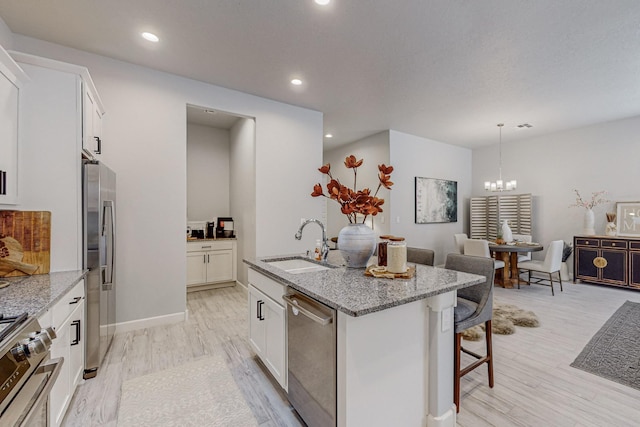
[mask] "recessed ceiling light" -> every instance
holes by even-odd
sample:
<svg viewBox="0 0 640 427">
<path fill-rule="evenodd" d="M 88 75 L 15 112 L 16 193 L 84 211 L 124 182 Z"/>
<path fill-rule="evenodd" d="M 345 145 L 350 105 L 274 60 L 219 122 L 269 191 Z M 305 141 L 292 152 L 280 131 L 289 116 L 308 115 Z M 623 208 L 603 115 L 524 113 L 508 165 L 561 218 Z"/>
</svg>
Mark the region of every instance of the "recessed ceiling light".
<svg viewBox="0 0 640 427">
<path fill-rule="evenodd" d="M 328 133 L 324 135 L 326 136 L 324 137 L 328 138 L 332 138 L 334 136 L 330 133 Z"/>
<path fill-rule="evenodd" d="M 159 41 L 159 37 L 156 35 L 152 33 L 148 32 L 144 32 L 141 34 L 143 38 L 154 43 Z"/>
<path fill-rule="evenodd" d="M 296 78 L 291 80 L 291 84 L 296 85 L 298 86 L 302 84 L 302 80 Z"/>
<path fill-rule="evenodd" d="M 330 2 L 330 0 L 315 0 L 315 4 L 316 3 L 319 5 L 328 5 Z"/>
</svg>

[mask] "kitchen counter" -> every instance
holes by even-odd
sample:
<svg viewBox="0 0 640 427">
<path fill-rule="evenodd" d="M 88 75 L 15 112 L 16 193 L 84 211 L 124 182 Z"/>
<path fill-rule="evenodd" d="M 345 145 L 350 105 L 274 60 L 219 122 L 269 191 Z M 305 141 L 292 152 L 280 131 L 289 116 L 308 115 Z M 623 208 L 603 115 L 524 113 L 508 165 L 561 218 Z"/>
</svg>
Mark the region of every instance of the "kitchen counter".
<svg viewBox="0 0 640 427">
<path fill-rule="evenodd" d="M 264 261 L 284 260 L 296 255 L 284 256 L 275 256 L 243 260 L 249 266 L 281 283 L 300 291 L 345 314 L 356 317 L 409 303 L 483 282 L 485 278 L 481 276 L 422 265 L 416 265 L 416 273 L 412 279 L 387 279 L 364 276 L 364 269 L 347 268 L 341 255 L 338 250 L 330 251 L 326 265 L 331 269 L 301 274 L 291 274 Z"/>
<path fill-rule="evenodd" d="M 186 242 L 194 242 L 213 241 L 218 241 L 233 240 L 237 240 L 237 237 L 222 237 L 218 238 L 201 238 L 203 239 L 195 238 L 187 238 Z"/>
<path fill-rule="evenodd" d="M 412 279 L 387 279 L 364 276 L 364 269 L 347 268 L 339 251 L 330 251 L 326 270 L 291 274 L 266 262 L 289 259 L 293 256 L 275 256 L 243 260 L 256 272 L 301 292 L 337 310 L 335 321 L 336 335 L 337 427 L 363 426 L 380 427 L 392 425 L 423 427 L 456 427 L 456 408 L 453 402 L 453 389 L 454 307 L 456 303 L 456 290 L 484 282 L 485 277 L 417 264 L 416 273 Z M 268 328 L 277 324 L 276 309 L 258 311 L 258 321 L 266 320 Z M 271 344 L 279 345 L 281 341 L 275 340 L 266 343 L 267 352 Z M 257 294 L 260 302 L 270 297 L 265 294 Z M 292 352 L 291 343 L 285 340 L 286 351 Z M 285 321 L 293 312 L 286 307 Z M 290 372 L 287 381 L 291 390 L 292 377 Z M 273 303 L 267 303 L 267 307 L 278 307 Z M 249 283 L 250 289 L 256 284 Z"/>
<path fill-rule="evenodd" d="M 15 316 L 25 312 L 32 316 L 38 317 L 54 304 L 86 275 L 86 271 L 82 270 L 75 270 L 38 275 L 4 278 L 0 278 L 0 281 L 6 281 L 11 284 L 7 287 L 0 290 L 0 314 L 7 316 Z"/>
</svg>

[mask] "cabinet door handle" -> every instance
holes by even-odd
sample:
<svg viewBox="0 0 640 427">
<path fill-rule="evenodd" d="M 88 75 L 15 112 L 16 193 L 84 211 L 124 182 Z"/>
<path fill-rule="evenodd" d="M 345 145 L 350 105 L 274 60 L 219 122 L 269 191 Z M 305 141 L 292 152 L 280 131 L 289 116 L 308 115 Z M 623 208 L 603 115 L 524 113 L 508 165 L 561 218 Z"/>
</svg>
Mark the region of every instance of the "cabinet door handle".
<svg viewBox="0 0 640 427">
<path fill-rule="evenodd" d="M 76 320 L 72 322 L 71 321 L 71 325 L 76 327 L 75 336 L 75 338 L 71 343 L 72 346 L 76 345 L 80 343 L 81 335 L 81 322 L 80 320 Z"/>
<path fill-rule="evenodd" d="M 207 254 L 203 255 L 203 263 L 206 263 L 206 255 Z"/>
<path fill-rule="evenodd" d="M 76 297 L 70 302 L 68 303 L 71 305 L 76 304 L 83 299 L 81 298 L 83 297 Z"/>
<path fill-rule="evenodd" d="M 1 171 L 0 169 L 0 195 L 6 195 L 7 193 L 6 186 L 6 182 L 7 172 L 5 171 Z"/>
<path fill-rule="evenodd" d="M 263 314 L 262 311 L 262 307 L 264 303 L 264 301 L 262 300 L 258 300 L 257 303 L 257 318 L 260 320 L 264 320 Z"/>
<path fill-rule="evenodd" d="M 604 268 L 607 266 L 608 262 L 604 257 L 600 257 L 600 256 L 593 259 L 593 265 L 597 267 L 598 268 Z"/>
<path fill-rule="evenodd" d="M 210 256 L 211 255 L 207 254 L 207 263 L 210 263 Z"/>
<path fill-rule="evenodd" d="M 101 154 L 101 138 L 96 136 L 94 136 L 95 141 L 96 139 L 97 144 L 97 148 L 94 152 L 97 154 Z"/>
</svg>

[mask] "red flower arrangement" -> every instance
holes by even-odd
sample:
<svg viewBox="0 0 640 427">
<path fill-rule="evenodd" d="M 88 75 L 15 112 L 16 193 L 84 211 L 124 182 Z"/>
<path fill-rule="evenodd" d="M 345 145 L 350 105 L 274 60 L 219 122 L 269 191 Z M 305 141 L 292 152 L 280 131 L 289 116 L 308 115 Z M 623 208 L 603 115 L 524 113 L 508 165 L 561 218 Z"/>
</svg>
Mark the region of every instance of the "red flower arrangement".
<svg viewBox="0 0 640 427">
<path fill-rule="evenodd" d="M 330 179 L 326 186 L 329 194 L 324 194 L 322 185 L 319 183 L 315 185 L 311 197 L 318 197 L 322 196 L 334 200 L 341 205 L 341 212 L 346 215 L 350 223 L 357 223 L 357 214 L 365 215 L 362 221 L 363 224 L 369 214 L 374 216 L 383 211 L 382 206 L 385 200 L 377 197 L 378 191 L 383 187 L 390 190 L 394 183 L 390 181 L 390 175 L 393 171 L 393 167 L 382 164 L 378 166 L 379 174 L 378 172 L 379 183 L 375 192 L 372 196 L 369 188 L 364 188 L 363 190 L 355 191 L 357 180 L 357 170 L 363 163 L 363 159 L 357 160 L 353 154 L 345 158 L 344 165 L 349 169 L 353 169 L 354 175 L 354 184 L 352 189 L 340 183 L 338 179 L 333 178 L 330 171 L 330 166 L 329 162 L 318 169 L 322 174 L 326 174 Z"/>
</svg>

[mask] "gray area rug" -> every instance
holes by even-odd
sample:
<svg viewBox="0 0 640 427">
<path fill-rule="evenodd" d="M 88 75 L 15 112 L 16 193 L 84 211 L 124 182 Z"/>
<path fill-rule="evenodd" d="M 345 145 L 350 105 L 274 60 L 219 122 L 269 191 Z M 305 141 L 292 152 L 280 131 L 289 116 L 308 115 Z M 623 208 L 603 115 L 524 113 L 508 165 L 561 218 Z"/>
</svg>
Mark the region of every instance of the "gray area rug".
<svg viewBox="0 0 640 427">
<path fill-rule="evenodd" d="M 571 366 L 602 377 L 640 390 L 640 303 L 626 301 L 593 337 L 574 361 Z"/>
<path fill-rule="evenodd" d="M 184 365 L 125 381 L 122 386 L 122 393 L 117 426 L 122 427 L 195 426 L 246 427 L 258 425 L 242 394 L 236 384 L 222 356 L 217 355 L 210 357 L 204 357 Z"/>
</svg>

